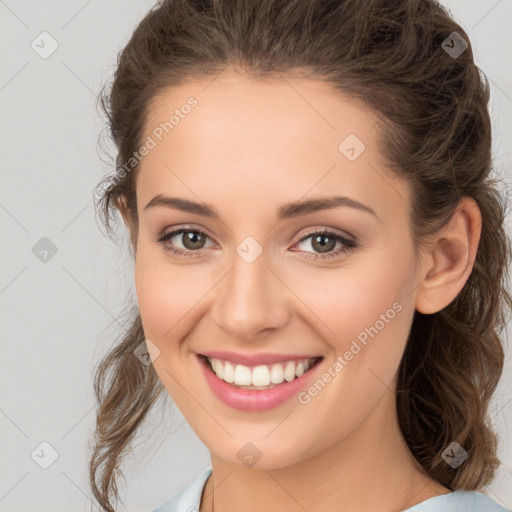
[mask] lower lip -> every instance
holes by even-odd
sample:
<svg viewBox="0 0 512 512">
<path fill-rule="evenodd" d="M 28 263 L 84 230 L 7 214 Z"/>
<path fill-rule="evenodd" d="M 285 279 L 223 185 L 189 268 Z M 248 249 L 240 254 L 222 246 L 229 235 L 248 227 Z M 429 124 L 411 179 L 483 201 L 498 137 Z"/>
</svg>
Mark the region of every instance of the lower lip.
<svg viewBox="0 0 512 512">
<path fill-rule="evenodd" d="M 261 411 L 274 408 L 282 404 L 297 394 L 302 390 L 312 377 L 321 361 L 318 362 L 310 369 L 301 376 L 290 382 L 285 382 L 269 389 L 263 390 L 252 390 L 239 388 L 224 381 L 216 376 L 209 366 L 207 360 L 202 356 L 198 356 L 206 380 L 215 395 L 226 404 L 231 407 L 239 410 L 248 411 Z"/>
</svg>

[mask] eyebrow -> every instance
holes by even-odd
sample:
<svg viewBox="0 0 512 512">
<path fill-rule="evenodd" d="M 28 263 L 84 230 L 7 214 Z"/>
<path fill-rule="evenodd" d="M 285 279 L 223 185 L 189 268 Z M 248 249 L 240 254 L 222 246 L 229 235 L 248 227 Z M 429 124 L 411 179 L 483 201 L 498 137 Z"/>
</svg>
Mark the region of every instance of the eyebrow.
<svg viewBox="0 0 512 512">
<path fill-rule="evenodd" d="M 343 196 L 333 196 L 329 197 L 321 197 L 310 199 L 306 201 L 300 201 L 283 204 L 277 211 L 276 217 L 278 221 L 298 217 L 319 211 L 338 207 L 339 206 L 347 206 L 373 215 L 378 219 L 379 217 L 372 208 L 354 199 Z M 220 216 L 213 206 L 205 203 L 199 203 L 178 197 L 168 197 L 158 193 L 144 208 L 145 211 L 156 206 L 164 206 L 185 212 L 191 213 L 220 220 Z"/>
<path fill-rule="evenodd" d="M 279 208 L 276 215 L 277 220 L 284 220 L 301 216 L 327 209 L 330 209 L 341 206 L 346 206 L 366 212 L 371 214 L 378 219 L 377 213 L 370 207 L 354 199 L 343 196 L 332 196 L 328 197 L 321 197 L 303 201 L 286 203 Z M 165 196 L 158 194 L 149 201 L 144 208 L 144 211 L 157 206 L 163 206 L 172 208 L 198 215 L 220 220 L 220 216 L 213 206 L 205 203 L 199 203 L 183 198 Z"/>
</svg>

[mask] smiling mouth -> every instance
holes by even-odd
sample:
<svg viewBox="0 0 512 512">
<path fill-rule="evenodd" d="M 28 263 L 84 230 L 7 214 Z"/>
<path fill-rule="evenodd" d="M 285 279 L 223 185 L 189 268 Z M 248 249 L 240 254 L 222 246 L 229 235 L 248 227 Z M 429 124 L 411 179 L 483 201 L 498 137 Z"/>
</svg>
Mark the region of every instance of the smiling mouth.
<svg viewBox="0 0 512 512">
<path fill-rule="evenodd" d="M 262 390 L 271 389 L 277 386 L 291 382 L 299 378 L 306 373 L 323 360 L 323 356 L 285 361 L 268 364 L 249 366 L 233 363 L 229 361 L 206 356 L 199 354 L 210 370 L 221 380 L 237 388 L 253 390 Z"/>
</svg>

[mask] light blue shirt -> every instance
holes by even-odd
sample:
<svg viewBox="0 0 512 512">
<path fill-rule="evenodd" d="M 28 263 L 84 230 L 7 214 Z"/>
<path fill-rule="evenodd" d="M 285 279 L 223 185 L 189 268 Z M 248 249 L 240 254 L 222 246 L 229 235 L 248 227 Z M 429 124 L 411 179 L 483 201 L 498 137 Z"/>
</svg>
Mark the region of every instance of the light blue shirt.
<svg viewBox="0 0 512 512">
<path fill-rule="evenodd" d="M 427 499 L 421 503 L 407 509 L 401 512 L 511 512 L 493 500 L 482 493 L 474 491 L 467 491 L 457 490 L 457 491 Z M 212 471 L 211 467 L 202 473 L 191 482 L 183 489 L 151 512 L 198 512 L 203 489 Z"/>
</svg>

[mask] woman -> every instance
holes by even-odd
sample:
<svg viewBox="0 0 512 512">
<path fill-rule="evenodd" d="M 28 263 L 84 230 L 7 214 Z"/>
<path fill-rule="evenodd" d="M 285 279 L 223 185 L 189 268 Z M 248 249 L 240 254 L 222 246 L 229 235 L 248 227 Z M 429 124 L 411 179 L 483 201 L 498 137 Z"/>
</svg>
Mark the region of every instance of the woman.
<svg viewBox="0 0 512 512">
<path fill-rule="evenodd" d="M 91 486 L 102 508 L 112 511 L 111 497 L 117 498 L 115 474 L 123 454 L 157 398 L 167 392 L 211 454 L 212 466 L 154 511 L 369 511 L 505 511 L 498 503 L 478 491 L 495 477 L 497 438 L 488 422 L 487 406 L 502 373 L 504 355 L 499 335 L 511 299 L 504 287 L 510 245 L 504 229 L 503 206 L 489 174 L 492 167 L 488 85 L 474 63 L 469 37 L 434 0 L 377 1 L 279 0 L 212 1 L 162 0 L 146 15 L 121 53 L 111 90 L 101 98 L 117 149 L 117 173 L 101 182 L 99 207 L 108 229 L 111 214 L 118 209 L 130 235 L 134 258 L 138 310 L 126 335 L 99 366 L 94 383 L 99 404 L 96 442 L 90 465 Z"/>
</svg>

